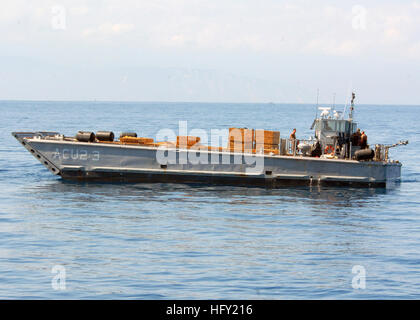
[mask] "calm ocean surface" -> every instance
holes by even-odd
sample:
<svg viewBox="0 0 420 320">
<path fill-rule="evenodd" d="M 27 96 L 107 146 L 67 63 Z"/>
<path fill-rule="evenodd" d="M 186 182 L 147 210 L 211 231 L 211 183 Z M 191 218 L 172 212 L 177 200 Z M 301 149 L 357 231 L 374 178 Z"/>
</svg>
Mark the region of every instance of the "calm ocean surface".
<svg viewBox="0 0 420 320">
<path fill-rule="evenodd" d="M 315 115 L 315 107 L 307 105 L 257 104 L 72 102 L 12 102 L 2 101 L 0 108 L 0 298 L 71 299 L 87 298 L 184 299 L 329 299 L 420 298 L 420 131 L 419 126 L 420 106 L 357 106 L 355 116 L 361 128 L 367 132 L 370 143 L 392 143 L 408 138 L 409 145 L 393 149 L 390 156 L 403 162 L 401 183 L 391 189 L 313 188 L 289 188 L 274 190 L 253 188 L 174 185 L 168 184 L 104 184 L 64 182 L 51 174 L 10 135 L 11 131 L 48 130 L 73 135 L 79 130 L 112 130 L 118 135 L 121 131 L 134 130 L 141 136 L 155 137 L 159 128 L 178 129 L 178 120 L 188 120 L 189 129 L 227 128 L 231 126 L 276 129 L 285 137 L 296 126 L 298 137 L 304 138 L 311 134 L 309 128 Z M 352 268 L 357 264 L 366 269 L 366 288 L 357 290 L 352 288 Z M 66 272 L 66 290 L 54 290 L 52 267 L 63 266 Z"/>
</svg>

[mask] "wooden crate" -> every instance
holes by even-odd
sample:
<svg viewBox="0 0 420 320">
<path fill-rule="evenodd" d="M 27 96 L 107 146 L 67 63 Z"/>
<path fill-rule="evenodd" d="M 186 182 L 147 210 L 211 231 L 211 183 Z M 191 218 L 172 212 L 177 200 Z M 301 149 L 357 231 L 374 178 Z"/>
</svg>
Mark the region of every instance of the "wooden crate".
<svg viewBox="0 0 420 320">
<path fill-rule="evenodd" d="M 151 138 L 137 137 L 133 137 L 125 136 L 120 138 L 120 142 L 124 143 L 135 144 L 144 144 L 153 143 L 154 140 Z"/>
<path fill-rule="evenodd" d="M 255 131 L 254 129 L 240 128 L 229 128 L 229 141 L 246 142 L 250 142 L 252 143 L 254 141 Z"/>
<path fill-rule="evenodd" d="M 170 148 L 174 148 L 176 147 L 176 143 L 174 142 L 166 141 L 162 141 L 164 142 L 157 142 L 156 145 L 160 147 L 161 146 L 167 147 Z"/>
<path fill-rule="evenodd" d="M 263 141 L 259 141 L 263 139 L 264 139 L 264 144 L 270 144 L 274 145 L 279 144 L 280 140 L 280 132 L 278 131 L 273 131 L 258 129 L 255 133 L 255 139 L 256 143 L 260 144 Z"/>
<path fill-rule="evenodd" d="M 200 141 L 200 137 L 190 136 L 177 136 L 177 140 L 176 145 L 178 147 L 190 147 L 194 145 Z"/>
<path fill-rule="evenodd" d="M 237 144 L 235 145 L 229 145 L 228 149 L 232 152 L 253 152 L 254 149 L 252 144 Z"/>
</svg>

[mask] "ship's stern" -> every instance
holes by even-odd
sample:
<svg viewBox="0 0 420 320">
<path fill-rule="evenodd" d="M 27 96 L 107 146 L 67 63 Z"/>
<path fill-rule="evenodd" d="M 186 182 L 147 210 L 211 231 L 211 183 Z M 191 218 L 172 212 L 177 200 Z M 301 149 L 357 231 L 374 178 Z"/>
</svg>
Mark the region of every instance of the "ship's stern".
<svg viewBox="0 0 420 320">
<path fill-rule="evenodd" d="M 385 167 L 386 185 L 388 186 L 400 182 L 401 178 L 401 170 L 402 164 L 399 162 L 390 162 L 385 165 Z"/>
</svg>

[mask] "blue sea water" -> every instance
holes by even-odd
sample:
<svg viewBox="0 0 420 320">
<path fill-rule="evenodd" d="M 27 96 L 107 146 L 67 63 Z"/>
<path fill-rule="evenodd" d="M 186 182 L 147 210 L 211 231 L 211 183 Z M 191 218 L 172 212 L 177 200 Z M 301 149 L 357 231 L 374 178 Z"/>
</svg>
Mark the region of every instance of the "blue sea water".
<svg viewBox="0 0 420 320">
<path fill-rule="evenodd" d="M 370 143 L 393 143 L 401 139 L 409 139 L 409 145 L 392 150 L 391 156 L 403 163 L 401 183 L 389 189 L 320 188 L 286 188 L 275 190 L 219 186 L 192 186 L 180 184 L 110 184 L 65 182 L 51 174 L 9 134 L 13 131 L 51 130 L 73 135 L 79 130 L 112 130 L 117 134 L 122 131 L 135 130 L 142 136 L 154 137 L 160 128 L 178 129 L 178 120 L 187 120 L 189 129 L 198 128 L 209 130 L 213 128 L 242 127 L 277 129 L 286 137 L 293 127 L 297 127 L 297 136 L 302 138 L 311 135 L 309 128 L 315 115 L 315 107 L 309 105 L 255 104 L 84 102 L 36 102 L 2 101 L 0 108 L 0 298 L 97 299 L 379 299 L 420 298 L 420 166 L 419 161 L 420 139 L 418 122 L 420 106 L 357 105 L 355 116 L 361 128 L 367 132 Z M 363 266 L 365 273 L 365 289 L 353 289 L 353 266 Z M 65 267 L 65 290 L 54 288 L 54 266 Z"/>
</svg>

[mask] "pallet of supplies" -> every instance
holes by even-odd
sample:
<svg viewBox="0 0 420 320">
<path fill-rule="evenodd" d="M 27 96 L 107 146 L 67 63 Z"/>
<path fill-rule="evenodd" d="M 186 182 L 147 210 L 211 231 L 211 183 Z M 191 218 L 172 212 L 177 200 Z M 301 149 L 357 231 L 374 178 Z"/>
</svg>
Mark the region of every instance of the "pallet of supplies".
<svg viewBox="0 0 420 320">
<path fill-rule="evenodd" d="M 151 138 L 137 137 L 133 137 L 125 136 L 120 138 L 120 142 L 124 143 L 133 144 L 144 144 L 153 143 L 154 140 Z"/>
<path fill-rule="evenodd" d="M 269 145 L 278 145 L 280 142 L 280 132 L 278 131 L 274 131 L 259 129 L 257 129 L 255 133 L 255 138 L 256 144 L 262 144 L 262 141 L 264 141 L 264 144 Z"/>
<path fill-rule="evenodd" d="M 199 142 L 200 141 L 200 137 L 190 136 L 177 136 L 177 140 L 176 145 L 178 147 L 184 148 L 187 147 L 187 148 L 192 146 Z"/>
<path fill-rule="evenodd" d="M 255 129 L 241 128 L 229 128 L 229 142 L 233 141 L 234 142 L 250 143 L 252 144 L 254 140 L 255 133 Z"/>
</svg>

